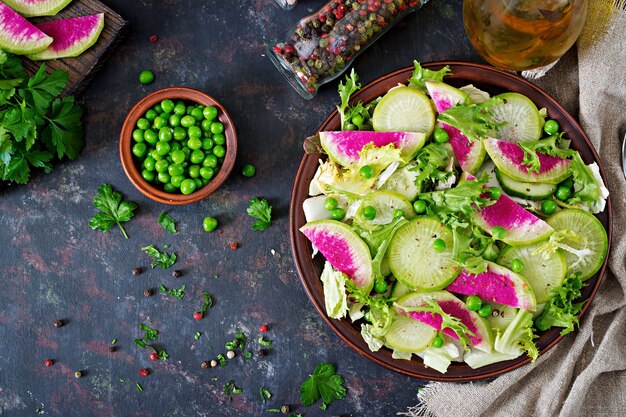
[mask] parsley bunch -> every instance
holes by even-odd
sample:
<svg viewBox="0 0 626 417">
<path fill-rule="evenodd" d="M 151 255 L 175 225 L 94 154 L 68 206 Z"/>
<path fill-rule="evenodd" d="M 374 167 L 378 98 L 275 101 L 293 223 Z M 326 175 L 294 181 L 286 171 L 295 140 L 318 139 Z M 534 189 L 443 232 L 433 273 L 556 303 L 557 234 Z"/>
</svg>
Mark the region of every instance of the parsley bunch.
<svg viewBox="0 0 626 417">
<path fill-rule="evenodd" d="M 0 50 L 0 180 L 24 184 L 29 183 L 31 168 L 42 168 L 47 174 L 52 168 L 51 161 L 55 156 L 59 159 L 67 158 L 75 159 L 84 146 L 83 130 L 81 122 L 83 109 L 75 103 L 73 96 L 59 97 L 67 85 L 68 72 L 57 70 L 47 76 L 44 63 L 33 77 L 29 77 L 18 58 Z"/>
</svg>

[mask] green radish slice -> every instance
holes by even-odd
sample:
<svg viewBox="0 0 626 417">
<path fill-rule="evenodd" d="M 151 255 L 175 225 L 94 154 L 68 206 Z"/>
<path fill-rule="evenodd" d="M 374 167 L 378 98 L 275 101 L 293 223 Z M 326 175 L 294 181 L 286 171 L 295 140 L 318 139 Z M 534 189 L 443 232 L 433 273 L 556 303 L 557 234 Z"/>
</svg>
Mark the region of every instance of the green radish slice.
<svg viewBox="0 0 626 417">
<path fill-rule="evenodd" d="M 435 119 L 435 114 L 431 103 L 428 97 L 423 93 L 416 89 L 404 86 L 400 86 L 392 89 L 384 95 L 376 107 L 372 118 L 372 122 L 374 130 L 380 132 L 413 132 L 424 133 L 428 138 L 434 129 Z"/>
<path fill-rule="evenodd" d="M 420 352 L 428 347 L 437 334 L 437 330 L 429 325 L 410 317 L 398 314 L 394 314 L 394 319 L 385 336 L 385 344 L 390 348 L 410 353 Z"/>
<path fill-rule="evenodd" d="M 25 17 L 48 16 L 54 16 L 71 2 L 71 0 L 3 0 L 4 3 L 20 14 Z"/>
<path fill-rule="evenodd" d="M 534 103 L 524 95 L 518 93 L 510 92 L 497 95 L 496 97 L 502 99 L 502 103 L 494 107 L 492 111 L 494 118 L 497 123 L 507 123 L 498 128 L 499 138 L 511 142 L 519 142 L 539 140 L 541 136 L 544 120 Z"/>
<path fill-rule="evenodd" d="M 410 292 L 411 292 L 411 290 L 403 284 L 400 281 L 396 280 L 393 286 L 393 288 L 390 296 L 396 300 L 397 300 Z"/>
<path fill-rule="evenodd" d="M 417 167 L 416 162 L 412 161 L 404 166 L 399 168 L 395 171 L 392 174 L 378 190 L 384 190 L 397 192 L 407 199 L 412 201 L 416 199 L 419 193 L 422 192 L 421 186 L 416 185 L 415 181 L 418 176 L 418 172 L 414 169 Z"/>
<path fill-rule="evenodd" d="M 416 215 L 411 202 L 401 195 L 392 191 L 378 191 L 368 195 L 363 199 L 359 208 L 355 216 L 355 221 L 365 229 L 371 229 L 376 226 L 388 224 L 392 222 L 393 218 L 393 211 L 397 209 L 402 210 L 406 219 L 413 219 Z M 363 215 L 364 208 L 369 206 L 373 207 L 376 211 L 376 216 L 371 220 L 365 219 Z"/>
<path fill-rule="evenodd" d="M 494 303 L 490 303 L 492 307 L 492 314 L 487 317 L 486 318 L 491 328 L 503 332 L 513 320 L 518 312 L 518 308 L 516 308 L 500 304 Z"/>
<path fill-rule="evenodd" d="M 511 264 L 514 259 L 518 259 L 523 263 L 524 267 L 520 274 L 524 276 L 530 284 L 534 292 L 537 304 L 542 304 L 546 302 L 549 294 L 552 289 L 560 286 L 565 278 L 567 270 L 566 259 L 561 250 L 559 250 L 555 253 L 546 259 L 540 254 L 533 254 L 543 243 L 539 243 L 534 245 L 513 247 L 509 246 L 502 251 L 497 263 L 511 269 Z"/>
<path fill-rule="evenodd" d="M 429 290 L 435 290 L 442 289 L 452 282 L 456 276 L 460 272 L 460 268 L 453 259 L 453 235 L 446 226 L 435 219 L 428 217 L 418 217 L 399 229 L 391 241 L 387 254 L 391 270 L 394 276 L 407 287 L 412 290 L 420 289 Z M 438 252 L 433 248 L 433 244 L 436 239 L 441 239 L 445 242 L 446 248 L 443 252 Z"/>
<path fill-rule="evenodd" d="M 553 195 L 557 188 L 557 184 L 536 183 L 517 181 L 503 173 L 496 168 L 494 171 L 497 179 L 500 185 L 506 194 L 510 196 L 526 199 L 537 200 L 543 200 Z"/>
<path fill-rule="evenodd" d="M 578 209 L 564 209 L 551 216 L 547 219 L 547 223 L 557 231 L 566 230 L 571 230 L 576 236 L 575 240 L 567 237 L 560 242 L 578 251 L 582 256 L 580 257 L 566 250 L 564 251 L 568 268 L 567 273 L 569 275 L 577 272 L 581 272 L 581 279 L 586 280 L 593 276 L 601 267 L 607 254 L 608 240 L 607 234 L 605 229 L 601 222 L 593 215 L 586 211 Z"/>
</svg>

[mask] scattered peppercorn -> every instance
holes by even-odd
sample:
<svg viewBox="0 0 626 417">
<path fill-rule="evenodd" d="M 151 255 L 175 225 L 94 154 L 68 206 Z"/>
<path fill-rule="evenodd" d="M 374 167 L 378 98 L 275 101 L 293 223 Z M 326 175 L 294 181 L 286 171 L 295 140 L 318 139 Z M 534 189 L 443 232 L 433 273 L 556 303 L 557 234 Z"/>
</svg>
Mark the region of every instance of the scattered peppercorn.
<svg viewBox="0 0 626 417">
<path fill-rule="evenodd" d="M 231 242 L 229 246 L 230 248 L 230 250 L 236 250 L 238 247 L 238 243 L 236 242 Z"/>
<path fill-rule="evenodd" d="M 46 367 L 49 367 L 53 365 L 54 364 L 53 360 L 49 359 L 46 359 L 44 363 Z"/>
<path fill-rule="evenodd" d="M 500 313 L 499 310 L 495 309 L 492 312 L 492 316 L 495 317 L 499 316 Z"/>
<path fill-rule="evenodd" d="M 200 312 L 196 312 L 193 314 L 193 318 L 196 320 L 201 320 L 203 318 L 203 314 Z"/>
<path fill-rule="evenodd" d="M 141 274 L 142 273 L 142 269 L 138 267 L 132 269 L 132 274 L 133 276 L 137 276 Z"/>
<path fill-rule="evenodd" d="M 208 361 L 205 361 L 201 362 L 201 368 L 204 369 L 208 369 L 210 367 L 210 363 Z"/>
<path fill-rule="evenodd" d="M 157 352 L 151 352 L 149 356 L 150 360 L 155 361 L 157 361 L 159 358 L 159 356 Z"/>
<path fill-rule="evenodd" d="M 109 348 L 109 352 L 113 353 L 117 351 L 117 347 L 115 346 L 110 346 Z"/>
<path fill-rule="evenodd" d="M 182 271 L 178 270 L 174 270 L 172 273 L 172 276 L 175 278 L 180 278 L 182 275 Z"/>
<path fill-rule="evenodd" d="M 282 408 L 280 409 L 283 414 L 288 414 L 290 411 L 290 407 L 288 405 L 284 405 L 280 407 Z"/>
<path fill-rule="evenodd" d="M 210 365 L 212 367 L 216 367 L 218 364 L 217 360 L 211 360 Z"/>
<path fill-rule="evenodd" d="M 149 41 L 152 43 L 153 43 L 157 42 L 158 38 L 157 35 L 152 35 L 149 37 Z"/>
<path fill-rule="evenodd" d="M 231 350 L 229 350 L 226 355 L 228 359 L 233 359 L 235 356 L 235 352 Z"/>
<path fill-rule="evenodd" d="M 262 358 L 266 356 L 267 355 L 267 351 L 264 349 L 259 349 L 258 354 L 257 352 L 258 357 Z"/>
<path fill-rule="evenodd" d="M 55 320 L 54 322 L 54 326 L 55 328 L 59 328 L 63 326 L 64 324 L 62 320 Z"/>
<path fill-rule="evenodd" d="M 83 375 L 84 374 L 80 371 L 76 371 L 74 374 L 74 377 L 77 379 L 81 378 Z"/>
<path fill-rule="evenodd" d="M 153 295 L 154 293 L 152 289 L 145 289 L 144 291 L 144 295 L 145 297 L 149 297 Z"/>
<path fill-rule="evenodd" d="M 150 374 L 150 370 L 146 368 L 141 368 L 139 371 L 140 376 L 145 377 L 149 375 Z"/>
<path fill-rule="evenodd" d="M 264 333 L 268 331 L 268 326 L 265 324 L 264 324 L 259 327 L 259 331 L 262 333 Z"/>
</svg>

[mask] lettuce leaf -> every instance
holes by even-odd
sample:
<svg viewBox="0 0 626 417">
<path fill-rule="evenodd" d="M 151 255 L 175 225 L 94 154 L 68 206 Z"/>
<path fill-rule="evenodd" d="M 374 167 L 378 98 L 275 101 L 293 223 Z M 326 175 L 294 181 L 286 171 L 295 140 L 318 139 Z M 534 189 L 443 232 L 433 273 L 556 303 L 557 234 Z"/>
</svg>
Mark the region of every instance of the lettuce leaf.
<svg viewBox="0 0 626 417">
<path fill-rule="evenodd" d="M 418 61 L 414 60 L 414 64 L 415 68 L 409 81 L 409 85 L 417 88 L 423 91 L 427 91 L 426 87 L 424 82 L 428 80 L 437 81 L 443 81 L 443 78 L 451 72 L 450 66 L 446 66 L 441 69 L 437 71 L 433 71 L 428 69 L 423 68 Z"/>
<path fill-rule="evenodd" d="M 426 193 L 421 193 L 419 198 L 431 204 L 430 207 L 434 214 L 447 224 L 441 216 L 442 215 L 453 213 L 461 213 L 467 216 L 471 216 L 473 212 L 495 203 L 495 200 L 489 199 L 485 192 L 484 185 L 489 181 L 488 174 L 484 173 L 480 177 L 475 179 L 461 182 L 454 188 Z"/>
<path fill-rule="evenodd" d="M 502 100 L 496 97 L 493 97 L 480 104 L 460 103 L 441 113 L 438 118 L 438 122 L 445 123 L 458 129 L 471 142 L 478 140 L 485 139 L 489 134 L 505 124 L 505 122 L 497 123 L 493 117 L 492 108 L 502 103 Z"/>
<path fill-rule="evenodd" d="M 346 284 L 347 276 L 341 272 L 334 269 L 330 263 L 326 261 L 320 278 L 323 284 L 325 304 L 327 315 L 331 318 L 339 319 L 346 317 L 346 312 L 348 311 L 346 291 Z"/>
<path fill-rule="evenodd" d="M 573 302 L 581 296 L 581 290 L 584 285 L 580 277 L 580 273 L 575 273 L 566 278 L 560 287 L 554 288 L 551 292 L 541 315 L 535 321 L 535 326 L 538 330 L 543 331 L 553 327 L 562 327 L 561 335 L 564 335 L 574 330 L 574 326 L 579 324 L 578 315 L 582 309 L 584 302 L 575 303 Z"/>
<path fill-rule="evenodd" d="M 372 331 L 373 329 L 373 325 L 367 324 L 361 324 L 361 334 L 364 340 L 367 344 L 369 348 L 372 352 L 377 352 L 384 344 L 383 340 L 379 337 L 375 336 Z"/>
<path fill-rule="evenodd" d="M 538 358 L 539 352 L 533 340 L 537 337 L 533 331 L 533 318 L 532 313 L 522 309 L 520 309 L 511 323 L 507 327 L 504 332 L 498 331 L 495 339 L 494 348 L 498 352 L 514 356 L 518 356 L 525 352 L 531 357 L 533 363 Z"/>
<path fill-rule="evenodd" d="M 431 143 L 419 150 L 415 158 L 416 166 L 409 170 L 417 173 L 415 183 L 421 190 L 425 190 L 429 187 L 431 187 L 440 182 L 445 182 L 454 173 L 446 170 L 450 162 L 451 158 L 447 148 L 443 145 Z"/>
<path fill-rule="evenodd" d="M 382 338 L 387 332 L 392 323 L 392 316 L 389 304 L 393 302 L 394 298 L 387 298 L 379 296 L 373 296 L 366 294 L 351 281 L 346 279 L 346 288 L 350 298 L 354 300 L 355 303 L 362 303 L 365 307 L 369 308 L 369 316 L 371 323 L 371 327 L 367 330 L 373 337 Z"/>
<path fill-rule="evenodd" d="M 588 248 L 589 244 L 586 237 L 580 235 L 569 229 L 562 230 L 556 231 L 549 237 L 551 238 L 540 246 L 532 253 L 536 255 L 539 254 L 546 260 L 559 250 L 562 250 L 570 253 L 578 257 L 577 261 L 567 266 L 571 269 L 575 268 L 584 258 L 592 253 L 591 249 Z M 582 249 L 578 249 L 573 246 L 582 247 Z"/>
<path fill-rule="evenodd" d="M 452 361 L 456 359 L 460 356 L 460 352 L 456 344 L 451 341 L 446 341 L 442 347 L 438 348 L 431 346 L 422 351 L 417 353 L 418 356 L 422 357 L 425 365 L 442 373 L 445 373 Z M 447 335 L 444 339 L 447 339 Z"/>
</svg>

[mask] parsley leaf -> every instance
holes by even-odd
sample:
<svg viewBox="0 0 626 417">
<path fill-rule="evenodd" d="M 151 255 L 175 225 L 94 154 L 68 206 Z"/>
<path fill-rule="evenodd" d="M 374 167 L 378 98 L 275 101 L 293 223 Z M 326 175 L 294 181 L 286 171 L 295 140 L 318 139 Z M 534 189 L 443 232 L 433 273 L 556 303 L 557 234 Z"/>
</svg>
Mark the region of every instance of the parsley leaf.
<svg viewBox="0 0 626 417">
<path fill-rule="evenodd" d="M 199 340 L 202 334 L 201 332 L 196 332 L 194 335 L 194 340 Z"/>
<path fill-rule="evenodd" d="M 272 396 L 271 392 L 267 389 L 263 387 L 260 387 L 259 391 L 259 395 L 263 403 L 266 403 Z"/>
<path fill-rule="evenodd" d="M 200 311 L 204 316 L 204 314 L 208 309 L 212 307 L 213 303 L 213 299 L 208 291 L 203 291 L 204 302 L 202 307 L 201 307 Z"/>
<path fill-rule="evenodd" d="M 183 300 L 185 293 L 186 286 L 187 285 L 183 284 L 180 289 L 169 289 L 162 284 L 160 284 L 159 289 L 160 292 L 163 293 L 179 298 L 181 300 Z"/>
<path fill-rule="evenodd" d="M 272 207 L 266 199 L 254 198 L 248 202 L 247 214 L 252 217 L 258 219 L 258 220 L 253 223 L 252 229 L 258 231 L 262 231 L 268 228 L 271 224 L 271 215 Z"/>
<path fill-rule="evenodd" d="M 93 205 L 102 212 L 95 215 L 89 220 L 88 224 L 92 229 L 96 229 L 107 232 L 113 226 L 117 224 L 125 238 L 129 239 L 127 233 L 120 223 L 129 221 L 134 215 L 134 211 L 137 207 L 137 203 L 122 200 L 122 195 L 114 191 L 110 185 L 104 183 L 99 188 L 96 197 L 94 198 Z"/>
<path fill-rule="evenodd" d="M 168 214 L 165 212 L 163 212 L 159 215 L 158 220 L 158 224 L 162 226 L 164 230 L 165 230 L 171 234 L 175 234 L 177 232 L 175 222 L 173 218 Z"/>
<path fill-rule="evenodd" d="M 273 342 L 270 340 L 265 339 L 263 336 L 260 336 L 258 339 L 258 343 L 263 346 L 270 347 L 272 346 Z"/>
<path fill-rule="evenodd" d="M 149 256 L 156 259 L 150 264 L 153 269 L 157 266 L 159 266 L 163 269 L 166 269 L 172 266 L 176 261 L 177 257 L 175 253 L 168 254 L 164 251 L 167 247 L 163 247 L 163 252 L 159 251 L 159 250 L 154 244 L 150 244 L 152 245 L 140 248 Z"/>
<path fill-rule="evenodd" d="M 246 337 L 242 332 L 238 332 L 233 340 L 230 341 L 225 344 L 225 348 L 228 350 L 233 350 L 238 349 L 242 350 L 245 349 Z"/>
<path fill-rule="evenodd" d="M 300 387 L 301 401 L 305 406 L 311 406 L 321 398 L 325 404 L 330 405 L 336 399 L 343 399 L 346 395 L 346 390 L 344 386 L 344 378 L 340 375 L 336 374 L 336 369 L 334 365 L 327 363 L 319 363 L 316 367 L 313 373 Z"/>
<path fill-rule="evenodd" d="M 83 109 L 74 103 L 74 98 L 70 96 L 66 96 L 61 99 L 56 99 L 52 102 L 51 113 L 48 119 L 49 126 L 42 131 L 42 139 L 50 151 L 56 150 L 58 158 L 66 156 L 70 159 L 75 159 L 78 155 L 84 146 L 83 135 L 84 135 L 82 126 L 80 122 L 83 113 Z"/>
<path fill-rule="evenodd" d="M 230 380 L 225 383 L 224 388 L 224 392 L 228 397 L 229 401 L 232 401 L 232 394 L 240 394 L 244 391 L 240 388 L 236 387 L 233 381 L 231 380 Z"/>
</svg>

